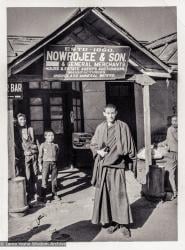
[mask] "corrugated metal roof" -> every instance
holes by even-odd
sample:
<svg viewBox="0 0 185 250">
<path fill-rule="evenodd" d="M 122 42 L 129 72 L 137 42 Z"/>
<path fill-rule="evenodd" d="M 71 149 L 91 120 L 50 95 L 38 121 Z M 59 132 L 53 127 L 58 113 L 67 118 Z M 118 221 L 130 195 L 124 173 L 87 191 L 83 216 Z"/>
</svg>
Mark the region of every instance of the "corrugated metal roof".
<svg viewBox="0 0 185 250">
<path fill-rule="evenodd" d="M 148 43 L 146 46 L 150 51 L 156 55 L 163 61 L 167 64 L 170 65 L 173 71 L 176 71 L 178 67 L 177 50 L 177 33 L 172 33 L 174 34 L 169 34 L 169 35 L 156 40 Z"/>
</svg>

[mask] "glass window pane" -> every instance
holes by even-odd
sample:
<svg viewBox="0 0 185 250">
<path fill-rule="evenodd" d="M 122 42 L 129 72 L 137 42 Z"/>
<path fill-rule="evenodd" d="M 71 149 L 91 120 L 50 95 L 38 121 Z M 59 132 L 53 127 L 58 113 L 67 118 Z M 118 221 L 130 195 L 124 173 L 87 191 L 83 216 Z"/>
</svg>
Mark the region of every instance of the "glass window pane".
<svg viewBox="0 0 185 250">
<path fill-rule="evenodd" d="M 30 106 L 30 110 L 31 120 L 39 120 L 43 119 L 43 107 L 41 106 Z"/>
<path fill-rule="evenodd" d="M 74 119 L 77 119 L 77 113 L 76 106 L 74 106 L 73 109 L 74 115 Z"/>
<path fill-rule="evenodd" d="M 50 109 L 50 113 L 51 119 L 62 119 L 63 117 L 63 113 L 62 106 L 51 106 Z"/>
<path fill-rule="evenodd" d="M 79 91 L 80 91 L 80 82 L 76 82 L 76 90 Z"/>
<path fill-rule="evenodd" d="M 77 99 L 77 105 L 80 106 L 81 102 L 81 100 L 79 99 Z"/>
<path fill-rule="evenodd" d="M 81 108 L 79 107 L 77 107 L 77 115 L 78 119 L 81 119 Z"/>
<path fill-rule="evenodd" d="M 31 121 L 31 126 L 33 127 L 35 135 L 42 135 L 44 131 L 43 126 L 43 121 Z"/>
<path fill-rule="evenodd" d="M 63 123 L 60 119 L 59 121 L 51 121 L 51 127 L 53 131 L 57 134 L 62 134 L 63 132 Z"/>
<path fill-rule="evenodd" d="M 52 84 L 52 88 L 55 89 L 60 89 L 61 87 L 61 82 L 53 81 Z"/>
<path fill-rule="evenodd" d="M 75 90 L 76 90 L 76 82 L 72 82 L 72 89 Z"/>
<path fill-rule="evenodd" d="M 38 89 L 39 87 L 39 82 L 36 82 L 33 81 L 29 82 L 29 88 L 32 89 Z"/>
<path fill-rule="evenodd" d="M 76 105 L 77 101 L 77 99 L 75 98 L 73 98 L 73 105 Z"/>
<path fill-rule="evenodd" d="M 50 100 L 50 104 L 53 105 L 58 105 L 62 104 L 62 97 L 51 97 Z"/>
<path fill-rule="evenodd" d="M 46 81 L 42 81 L 41 84 L 41 88 L 44 89 L 50 89 L 50 82 Z"/>
<path fill-rule="evenodd" d="M 42 103 L 42 99 L 40 98 L 30 98 L 30 104 L 33 105 L 41 105 Z"/>
<path fill-rule="evenodd" d="M 81 132 L 81 120 L 78 120 L 78 132 Z"/>
<path fill-rule="evenodd" d="M 77 123 L 75 120 L 74 125 L 74 132 L 78 132 Z"/>
</svg>

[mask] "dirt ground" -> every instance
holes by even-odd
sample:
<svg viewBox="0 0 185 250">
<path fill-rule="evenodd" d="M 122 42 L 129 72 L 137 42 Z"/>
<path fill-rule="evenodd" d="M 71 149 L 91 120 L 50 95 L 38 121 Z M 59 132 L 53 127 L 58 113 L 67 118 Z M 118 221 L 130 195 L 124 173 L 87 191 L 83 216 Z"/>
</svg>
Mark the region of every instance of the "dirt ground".
<svg viewBox="0 0 185 250">
<path fill-rule="evenodd" d="M 91 175 L 90 171 L 81 171 L 77 169 L 60 171 L 58 178 L 59 181 L 62 185 L 61 191 L 57 192 L 61 197 L 61 201 L 53 201 L 47 205 L 42 204 L 34 205 L 26 216 L 18 218 L 9 217 L 9 241 L 82 241 L 127 241 L 128 239 L 124 238 L 119 231 L 119 230 L 111 235 L 99 226 L 91 224 L 91 220 L 94 198 L 94 189 L 90 184 Z M 126 177 L 128 194 L 133 216 L 134 222 L 131 228 L 131 237 L 128 241 L 173 241 L 177 240 L 177 199 L 169 202 L 151 202 L 140 196 L 141 186 L 135 179 L 130 171 L 126 171 Z M 40 225 L 37 224 L 37 218 L 42 217 L 40 220 Z"/>
</svg>

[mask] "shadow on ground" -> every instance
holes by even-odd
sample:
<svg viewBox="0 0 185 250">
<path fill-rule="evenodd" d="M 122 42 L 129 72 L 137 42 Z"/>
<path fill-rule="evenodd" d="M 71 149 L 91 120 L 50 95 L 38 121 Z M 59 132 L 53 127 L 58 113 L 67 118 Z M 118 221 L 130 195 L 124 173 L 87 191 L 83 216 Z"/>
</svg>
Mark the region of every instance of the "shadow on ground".
<svg viewBox="0 0 185 250">
<path fill-rule="evenodd" d="M 102 227 L 92 224 L 90 220 L 86 220 L 84 221 L 80 221 L 76 223 L 72 224 L 57 231 L 53 233 L 51 237 L 51 241 L 62 241 L 64 236 L 69 235 L 69 241 L 76 241 L 74 242 L 85 241 L 83 242 L 91 241 L 95 238 L 100 231 Z"/>
<path fill-rule="evenodd" d="M 84 175 L 83 177 L 76 175 L 76 172 L 68 172 L 68 174 L 64 176 L 59 177 L 58 179 L 59 187 L 61 185 L 61 189 L 63 191 L 65 191 L 65 189 L 69 189 L 69 191 L 65 192 L 61 195 L 59 196 L 61 197 L 81 191 L 90 187 L 91 185 L 90 180 L 91 182 L 91 175 L 92 177 L 91 171 L 87 170 L 85 170 L 83 171 Z M 75 179 L 75 181 L 64 186 L 62 186 L 62 182 L 69 179 Z M 75 174 L 74 175 L 74 176 L 71 175 Z"/>
<path fill-rule="evenodd" d="M 153 211 L 156 207 L 158 203 L 158 201 L 155 202 L 149 201 L 143 197 L 131 204 L 131 209 L 133 218 L 133 222 L 134 222 L 131 226 L 132 229 L 135 229 L 143 227 L 143 226 L 147 221 L 153 212 Z"/>
<path fill-rule="evenodd" d="M 44 224 L 46 225 L 42 225 L 37 228 L 33 228 L 29 231 L 25 233 L 14 236 L 8 238 L 8 241 L 15 242 L 23 241 L 24 242 L 29 241 L 29 240 L 32 236 L 41 232 L 48 229 L 51 225 L 52 224 Z"/>
<path fill-rule="evenodd" d="M 67 195 L 75 193 L 83 190 L 90 187 L 91 185 L 90 180 L 91 182 L 92 174 L 92 170 L 87 169 L 84 169 L 80 170 L 70 170 L 64 172 L 60 171 L 60 177 L 57 178 L 57 186 L 58 186 L 57 190 L 58 192 L 63 191 L 66 189 L 70 189 L 68 192 L 63 192 L 62 196 L 60 193 L 59 195 L 61 198 Z M 48 184 L 47 193 L 50 197 L 51 193 L 51 180 L 49 179 Z M 76 180 L 64 186 L 63 183 L 64 181 L 68 180 L 72 180 L 72 179 Z M 78 175 L 77 174 L 81 172 L 83 172 L 84 176 L 82 177 L 81 177 Z"/>
</svg>

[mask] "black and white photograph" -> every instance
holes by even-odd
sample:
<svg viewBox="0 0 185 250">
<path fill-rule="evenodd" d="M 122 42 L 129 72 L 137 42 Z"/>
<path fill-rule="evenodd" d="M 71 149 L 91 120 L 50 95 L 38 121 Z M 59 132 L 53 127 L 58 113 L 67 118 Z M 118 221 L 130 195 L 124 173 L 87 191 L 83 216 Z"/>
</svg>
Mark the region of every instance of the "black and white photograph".
<svg viewBox="0 0 185 250">
<path fill-rule="evenodd" d="M 40 246 L 45 243 L 67 244 L 71 242 L 160 242 L 178 241 L 179 172 L 178 155 L 178 124 L 179 116 L 178 93 L 179 92 L 177 5 L 151 6 L 63 6 L 59 7 L 25 7 L 13 6 L 6 9 L 7 32 L 6 36 L 7 48 L 7 133 L 8 161 L 7 171 L 8 201 L 8 244 L 25 243 Z"/>
</svg>

